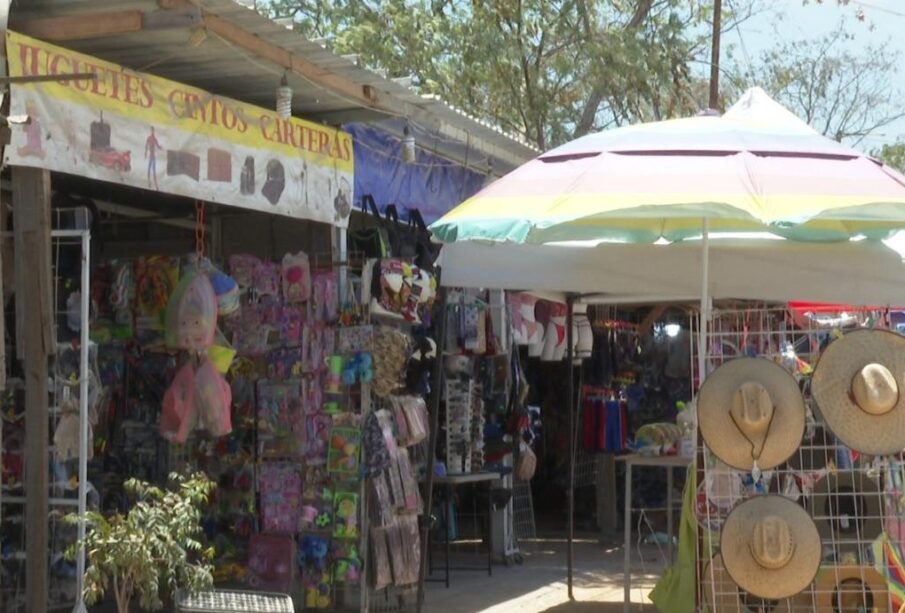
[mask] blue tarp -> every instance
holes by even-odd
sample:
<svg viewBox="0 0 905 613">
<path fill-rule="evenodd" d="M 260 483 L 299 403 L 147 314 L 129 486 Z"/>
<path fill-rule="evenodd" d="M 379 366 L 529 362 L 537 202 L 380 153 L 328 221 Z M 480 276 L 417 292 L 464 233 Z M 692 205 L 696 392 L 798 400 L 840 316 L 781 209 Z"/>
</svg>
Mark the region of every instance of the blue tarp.
<svg viewBox="0 0 905 613">
<path fill-rule="evenodd" d="M 407 210 L 414 208 L 419 210 L 428 225 L 481 189 L 484 183 L 486 175 L 453 163 L 448 160 L 429 153 L 420 148 L 416 149 L 416 162 L 412 164 L 405 163 L 402 158 L 401 144 L 398 138 L 370 125 L 360 124 L 348 124 L 342 128 L 353 136 L 354 144 L 354 193 L 356 205 L 360 205 L 361 197 L 366 194 L 372 195 L 381 211 L 388 204 L 395 204 L 402 218 L 407 218 Z"/>
</svg>

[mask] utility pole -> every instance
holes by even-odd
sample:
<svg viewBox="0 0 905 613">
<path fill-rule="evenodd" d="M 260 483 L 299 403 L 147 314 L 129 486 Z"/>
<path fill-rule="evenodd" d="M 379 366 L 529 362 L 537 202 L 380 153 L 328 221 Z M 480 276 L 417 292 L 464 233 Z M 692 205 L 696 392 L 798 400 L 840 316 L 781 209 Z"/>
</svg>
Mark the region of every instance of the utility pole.
<svg viewBox="0 0 905 613">
<path fill-rule="evenodd" d="M 717 110 L 720 110 L 719 97 L 719 74 L 720 52 L 721 16 L 722 0 L 714 0 L 714 8 L 712 38 L 711 61 L 710 87 L 709 98 L 709 108 Z"/>
</svg>

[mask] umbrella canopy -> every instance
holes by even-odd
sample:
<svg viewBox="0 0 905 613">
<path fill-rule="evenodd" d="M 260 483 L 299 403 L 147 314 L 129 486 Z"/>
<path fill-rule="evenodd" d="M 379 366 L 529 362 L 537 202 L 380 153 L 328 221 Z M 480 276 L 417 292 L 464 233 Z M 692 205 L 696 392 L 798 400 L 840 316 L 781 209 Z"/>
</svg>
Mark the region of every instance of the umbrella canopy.
<svg viewBox="0 0 905 613">
<path fill-rule="evenodd" d="M 843 240 L 860 235 L 881 238 L 905 227 L 905 177 L 871 157 L 822 136 L 769 97 L 759 88 L 750 89 L 723 116 L 706 116 L 635 125 L 585 136 L 545 153 L 482 190 L 431 226 L 435 235 L 444 242 L 478 239 L 532 243 L 593 239 L 652 243 L 661 237 L 677 241 L 701 233 L 702 218 L 709 218 L 710 232 L 766 231 L 801 240 Z"/>
</svg>

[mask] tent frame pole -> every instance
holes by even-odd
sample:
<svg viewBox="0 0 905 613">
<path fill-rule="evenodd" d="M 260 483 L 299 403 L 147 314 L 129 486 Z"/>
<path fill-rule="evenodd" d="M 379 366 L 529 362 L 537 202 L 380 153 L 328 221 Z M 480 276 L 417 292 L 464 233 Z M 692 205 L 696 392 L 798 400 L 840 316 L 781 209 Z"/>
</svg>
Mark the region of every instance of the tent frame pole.
<svg viewBox="0 0 905 613">
<path fill-rule="evenodd" d="M 698 390 L 706 377 L 707 345 L 707 330 L 711 316 L 710 311 L 709 280 L 709 219 L 705 217 L 702 222 L 702 277 L 699 332 L 698 347 Z"/>
<path fill-rule="evenodd" d="M 437 328 L 438 339 L 436 339 L 437 354 L 431 375 L 430 404 L 430 425 L 427 461 L 428 466 L 423 494 L 425 512 L 422 516 L 421 539 L 421 554 L 416 607 L 417 613 L 421 613 L 423 608 L 428 554 L 428 543 L 432 512 L 433 496 L 432 498 L 436 460 L 436 448 L 439 435 L 439 411 L 442 394 L 444 374 L 444 356 L 446 349 L 448 310 L 448 288 L 441 284 L 442 269 L 438 269 L 436 275 L 438 286 L 438 315 L 440 319 Z M 492 542 L 487 545 L 492 548 Z"/>
<path fill-rule="evenodd" d="M 569 294 L 566 301 L 567 310 L 566 321 L 566 331 L 568 375 L 568 410 L 569 460 L 569 474 L 567 494 L 568 508 L 567 537 L 568 596 L 569 600 L 574 600 L 573 587 L 574 543 L 574 491 L 575 469 L 575 418 L 574 369 L 574 348 L 573 339 L 574 331 L 573 327 L 575 295 Z"/>
</svg>

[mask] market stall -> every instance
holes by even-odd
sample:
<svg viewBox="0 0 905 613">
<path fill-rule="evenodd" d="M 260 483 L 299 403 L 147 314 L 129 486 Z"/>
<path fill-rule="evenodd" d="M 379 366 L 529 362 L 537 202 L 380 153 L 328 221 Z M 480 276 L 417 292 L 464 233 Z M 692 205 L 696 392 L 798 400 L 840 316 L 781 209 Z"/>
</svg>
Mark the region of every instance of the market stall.
<svg viewBox="0 0 905 613">
<path fill-rule="evenodd" d="M 775 273 L 766 278 L 751 271 L 757 264 L 713 272 L 726 260 L 731 260 L 731 249 L 718 259 L 711 254 L 711 232 L 765 232 L 801 240 L 843 240 L 827 248 L 825 260 L 837 245 L 842 253 L 859 248 L 847 242 L 852 236 L 883 236 L 904 226 L 905 178 L 861 154 L 823 138 L 757 90 L 748 93 L 721 118 L 711 116 L 636 126 L 593 135 L 550 152 L 491 186 L 431 227 L 442 240 L 464 241 L 459 256 L 468 259 L 473 241 L 492 240 L 501 244 L 479 248 L 497 257 L 484 261 L 480 272 L 488 286 L 509 284 L 501 276 L 492 282 L 494 261 L 513 263 L 520 248 L 525 256 L 531 247 L 511 244 L 610 239 L 635 242 L 703 236 L 698 257 L 689 259 L 690 248 L 673 245 L 650 248 L 651 257 L 662 266 L 645 268 L 637 276 L 660 281 L 668 290 L 662 293 L 655 287 L 637 284 L 622 270 L 607 284 L 608 263 L 597 261 L 602 270 L 573 275 L 580 288 L 599 281 L 587 291 L 599 302 L 620 302 L 620 294 L 635 302 L 655 301 L 700 299 L 700 326 L 696 353 L 699 378 L 706 378 L 713 333 L 711 306 L 719 283 L 725 296 L 790 301 L 811 290 L 830 300 L 829 293 L 873 273 L 874 269 L 848 269 L 851 274 L 832 278 L 833 269 L 817 264 L 813 275 L 832 281 L 819 288 L 804 281 L 799 288 L 785 282 L 808 276 L 807 257 L 796 258 L 794 245 L 783 260 L 778 248 Z M 567 303 L 580 302 L 584 292 L 566 287 L 557 277 L 569 279 L 570 268 L 522 285 L 521 289 L 550 286 L 567 294 Z M 536 250 L 550 255 L 549 261 L 572 261 L 578 271 L 592 249 L 567 248 L 559 252 Z M 614 256 L 631 254 L 642 255 L 641 246 L 613 246 Z M 573 328 L 569 307 L 565 327 L 567 353 L 571 355 Z M 856 293 L 843 303 L 883 303 L 869 295 Z M 893 282 L 887 284 L 887 299 L 892 304 L 902 302 Z M 897 262 L 890 257 L 887 281 L 895 281 Z M 769 257 L 763 270 L 772 270 Z M 754 482 L 762 477 L 755 467 Z M 660 269 L 674 274 L 659 276 Z M 710 560 L 710 549 L 701 555 Z M 600 246 L 601 254 L 612 246 Z M 783 286 L 793 292 L 782 295 Z"/>
<path fill-rule="evenodd" d="M 11 112 L 32 116 L 32 122 L 14 132 L 7 161 L 41 176 L 61 208 L 77 208 L 81 226 L 55 231 L 77 243 L 54 248 L 50 293 L 56 302 L 46 329 L 59 349 L 51 372 L 59 389 L 71 394 L 50 411 L 55 444 L 52 465 L 60 495 L 50 499 L 53 532 L 48 543 L 53 604 L 80 603 L 84 557 L 77 567 L 62 555 L 78 535 L 61 519 L 69 506 L 109 515 L 134 509 L 130 478 L 162 486 L 171 472 L 202 472 L 217 485 L 203 516 L 203 541 L 212 547 L 215 586 L 292 594 L 299 609 L 377 609 L 410 596 L 417 581 L 421 550 L 419 473 L 426 463 L 422 450 L 428 433 L 425 400 L 433 356 L 425 338 L 436 289 L 434 276 L 408 260 L 373 257 L 336 243 L 351 214 L 352 138 L 342 130 L 293 118 L 11 33 L 10 74 L 40 76 L 60 65 L 91 64 L 107 82 L 92 88 L 60 83 L 14 87 Z M 25 556 L 15 552 L 27 538 L 23 533 L 23 383 L 12 381 L 4 401 L 2 493 L 3 515 L 3 607 L 10 611 L 25 608 Z M 112 92 L 135 99 L 127 105 Z M 17 216 L 16 232 L 27 229 Z"/>
</svg>

